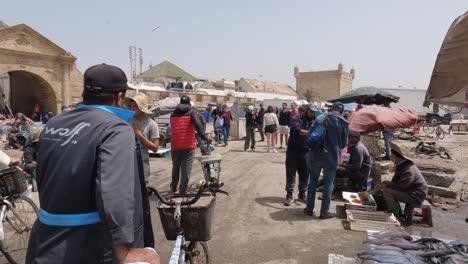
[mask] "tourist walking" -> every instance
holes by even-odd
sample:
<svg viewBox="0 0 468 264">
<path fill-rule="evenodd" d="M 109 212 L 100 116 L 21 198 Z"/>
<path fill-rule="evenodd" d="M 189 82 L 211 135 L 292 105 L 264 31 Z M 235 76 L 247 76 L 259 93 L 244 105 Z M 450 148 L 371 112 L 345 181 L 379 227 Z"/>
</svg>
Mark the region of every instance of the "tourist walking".
<svg viewBox="0 0 468 264">
<path fill-rule="evenodd" d="M 264 141 L 265 139 L 264 129 L 263 122 L 264 119 L 263 119 L 265 112 L 265 110 L 262 103 L 260 105 L 260 109 L 257 114 L 257 126 L 259 133 L 261 137 L 261 140 L 259 141 Z"/>
<path fill-rule="evenodd" d="M 232 124 L 234 120 L 233 119 L 232 114 L 228 108 L 226 104 L 224 104 L 223 107 L 223 111 L 222 116 L 224 120 L 223 125 L 223 134 L 224 142 L 225 146 L 227 146 L 230 132 L 231 124 Z"/>
<path fill-rule="evenodd" d="M 329 112 L 318 117 L 311 128 L 311 132 L 317 133 L 323 128 L 321 135 L 321 143 L 316 146 L 310 146 L 309 157 L 310 162 L 309 165 L 310 175 L 307 199 L 307 206 L 304 210 L 306 214 L 312 216 L 315 205 L 315 196 L 320 174 L 323 168 L 323 178 L 324 186 L 322 196 L 322 201 L 319 219 L 326 219 L 333 218 L 335 215 L 329 212 L 331 197 L 333 189 L 333 183 L 338 165 L 340 151 L 348 144 L 348 123 L 341 115 L 344 109 L 343 104 L 337 102 L 332 105 Z"/>
<path fill-rule="evenodd" d="M 290 135 L 286 155 L 286 185 L 285 189 L 287 193 L 284 205 L 287 206 L 291 205 L 294 201 L 293 196 L 296 178 L 296 172 L 299 177 L 298 191 L 299 190 L 298 200 L 304 203 L 306 202 L 306 193 L 309 180 L 308 161 L 308 151 L 309 149 L 307 145 L 306 140 L 309 128 L 315 119 L 317 114 L 317 109 L 312 103 L 308 107 L 306 112 L 300 115 L 293 117 L 290 123 Z"/>
<path fill-rule="evenodd" d="M 279 113 L 279 121 L 280 129 L 279 127 L 280 140 L 280 144 L 279 148 L 282 149 L 283 147 L 283 137 L 284 139 L 285 148 L 288 143 L 289 127 L 291 119 L 291 113 L 288 109 L 287 103 L 283 103 L 281 111 Z"/>
<path fill-rule="evenodd" d="M 140 184 L 143 180 L 140 176 L 136 157 L 134 133 L 128 121 L 133 117 L 133 112 L 122 109 L 126 90 L 128 89 L 126 76 L 122 70 L 114 66 L 102 64 L 89 68 L 84 75 L 83 103 L 77 109 L 50 119 L 42 133 L 37 156 L 37 183 L 39 191 L 40 212 L 31 232 L 26 259 L 26 264 L 53 263 L 79 264 L 84 263 L 117 263 L 144 262 L 159 264 L 159 257 L 154 251 L 142 249 L 145 245 L 143 202 L 143 192 Z M 71 131 L 66 134 L 58 131 Z"/>
<path fill-rule="evenodd" d="M 279 126 L 279 122 L 277 116 L 274 112 L 274 108 L 270 105 L 267 109 L 267 111 L 264 115 L 263 120 L 263 132 L 264 130 L 267 138 L 267 152 L 270 152 L 270 148 L 271 146 L 273 152 L 277 154 L 276 145 L 276 137 Z"/>
<path fill-rule="evenodd" d="M 244 151 L 248 151 L 250 144 L 250 147 L 251 151 L 255 151 L 255 146 L 256 142 L 255 137 L 255 129 L 257 124 L 255 115 L 254 114 L 255 109 L 253 106 L 249 106 L 245 114 L 246 124 L 246 134 L 244 147 Z"/>
</svg>

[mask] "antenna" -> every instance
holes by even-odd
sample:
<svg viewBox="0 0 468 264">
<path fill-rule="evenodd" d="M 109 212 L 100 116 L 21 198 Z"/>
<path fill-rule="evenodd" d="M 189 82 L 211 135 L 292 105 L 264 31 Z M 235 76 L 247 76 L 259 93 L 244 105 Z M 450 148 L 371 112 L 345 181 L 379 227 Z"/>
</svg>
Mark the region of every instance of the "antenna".
<svg viewBox="0 0 468 264">
<path fill-rule="evenodd" d="M 133 71 L 133 51 L 132 46 L 129 46 L 129 53 L 130 65 L 130 69 L 131 81 L 133 81 L 133 73 L 132 75 Z"/>
<path fill-rule="evenodd" d="M 142 72 L 143 60 L 143 53 L 142 48 L 139 48 L 139 74 L 143 73 Z"/>
</svg>

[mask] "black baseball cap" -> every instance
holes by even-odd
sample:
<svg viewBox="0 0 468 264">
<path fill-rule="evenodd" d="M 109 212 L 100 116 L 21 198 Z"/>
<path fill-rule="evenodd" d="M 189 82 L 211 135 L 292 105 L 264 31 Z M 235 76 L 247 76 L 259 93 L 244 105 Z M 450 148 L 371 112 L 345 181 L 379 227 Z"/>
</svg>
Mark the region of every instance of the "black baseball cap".
<svg viewBox="0 0 468 264">
<path fill-rule="evenodd" d="M 189 99 L 191 98 L 186 95 L 183 95 L 180 99 L 180 104 L 190 104 L 191 100 Z"/>
<path fill-rule="evenodd" d="M 127 79 L 125 74 L 121 68 L 111 65 L 103 64 L 93 66 L 87 69 L 84 74 L 84 89 L 89 92 L 104 93 L 113 93 L 124 92 L 129 88 L 127 84 Z"/>
</svg>

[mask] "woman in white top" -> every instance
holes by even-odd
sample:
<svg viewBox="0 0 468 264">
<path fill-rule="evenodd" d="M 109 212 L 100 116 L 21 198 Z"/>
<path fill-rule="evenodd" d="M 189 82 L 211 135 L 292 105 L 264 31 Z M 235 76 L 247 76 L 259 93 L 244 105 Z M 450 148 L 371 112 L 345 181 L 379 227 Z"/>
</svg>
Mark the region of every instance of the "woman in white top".
<svg viewBox="0 0 468 264">
<path fill-rule="evenodd" d="M 270 145 L 272 146 L 274 154 L 275 153 L 277 153 L 276 146 L 276 135 L 279 127 L 279 123 L 277 115 L 274 112 L 274 108 L 271 106 L 269 106 L 263 118 L 263 128 L 267 137 L 267 144 L 268 148 L 267 152 L 270 152 Z"/>
</svg>

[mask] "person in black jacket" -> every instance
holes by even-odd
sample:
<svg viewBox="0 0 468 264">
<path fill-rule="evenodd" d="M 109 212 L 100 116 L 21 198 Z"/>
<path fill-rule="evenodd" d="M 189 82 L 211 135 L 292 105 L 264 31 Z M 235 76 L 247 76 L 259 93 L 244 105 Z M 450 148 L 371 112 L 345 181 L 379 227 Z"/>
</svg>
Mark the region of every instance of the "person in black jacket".
<svg viewBox="0 0 468 264">
<path fill-rule="evenodd" d="M 265 141 L 265 136 L 263 128 L 263 119 L 265 112 L 265 108 L 264 110 L 263 104 L 260 104 L 260 109 L 258 113 L 256 118 L 257 122 L 257 128 L 260 134 L 261 138 L 260 142 L 261 141 Z"/>
<path fill-rule="evenodd" d="M 253 113 L 256 109 L 252 106 L 249 106 L 245 114 L 246 122 L 246 134 L 244 147 L 244 151 L 248 151 L 250 144 L 250 147 L 251 151 L 255 151 L 255 143 L 256 145 L 255 136 L 255 130 L 257 123 L 256 119 Z"/>
<path fill-rule="evenodd" d="M 139 172 L 140 162 L 137 158 L 135 135 L 129 123 L 134 113 L 121 108 L 128 88 L 125 74 L 119 67 L 102 64 L 89 68 L 84 75 L 83 103 L 73 110 L 49 120 L 41 135 L 37 155 L 37 183 L 39 191 L 40 208 L 39 215 L 32 229 L 25 263 L 30 264 L 46 263 L 50 264 L 113 263 L 128 263 L 141 261 L 156 264 L 160 263 L 158 255 L 154 251 L 143 249 L 147 245 L 145 213 L 143 202 L 144 179 Z"/>
<path fill-rule="evenodd" d="M 282 105 L 282 109 L 279 113 L 279 122 L 280 126 L 279 130 L 280 138 L 280 147 L 278 148 L 282 149 L 283 145 L 283 136 L 285 139 L 284 141 L 286 146 L 288 141 L 289 128 L 291 116 L 290 110 L 289 112 L 287 103 L 283 103 Z"/>
</svg>

